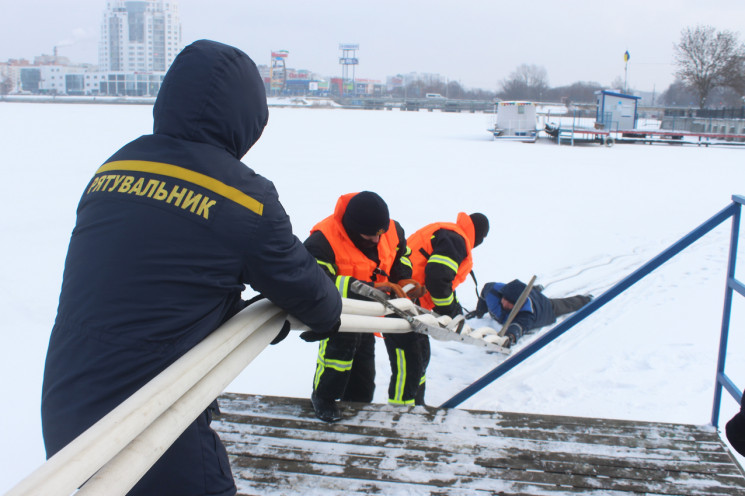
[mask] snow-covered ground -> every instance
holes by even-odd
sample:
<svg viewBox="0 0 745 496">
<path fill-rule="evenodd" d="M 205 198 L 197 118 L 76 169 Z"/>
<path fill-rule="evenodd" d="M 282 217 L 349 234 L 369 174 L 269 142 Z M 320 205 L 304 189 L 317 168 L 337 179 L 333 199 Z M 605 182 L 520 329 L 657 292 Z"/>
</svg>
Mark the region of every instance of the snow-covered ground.
<svg viewBox="0 0 745 496">
<path fill-rule="evenodd" d="M 536 276 L 549 296 L 602 292 L 730 203 L 732 196 L 745 190 L 745 148 L 652 145 L 562 146 L 542 140 L 534 144 L 493 141 L 487 130 L 494 118 L 486 114 L 322 109 L 273 108 L 265 134 L 243 161 L 274 181 L 301 240 L 315 222 L 330 214 L 339 194 L 366 189 L 376 191 L 388 201 L 392 214 L 409 233 L 432 221 L 454 221 L 458 211 L 486 213 L 493 225 L 489 238 L 475 250 L 475 271 L 480 284 Z M 710 423 L 716 358 L 721 320 L 730 225 L 729 221 L 464 404 L 465 408 L 702 424 Z M 55 315 L 64 259 L 79 197 L 96 168 L 122 144 L 152 129 L 150 105 L 65 105 L 26 103 L 0 103 L 2 117 L 0 183 L 2 245 L 0 380 L 5 419 L 0 428 L 0 492 L 8 489 L 44 461 L 39 414 L 41 381 L 48 337 Z M 292 335 L 279 345 L 268 348 L 228 387 L 229 391 L 300 397 L 309 396 L 317 347 Z M 433 342 L 433 355 L 428 374 L 427 403 L 439 405 L 498 364 L 499 357 L 462 344 Z M 740 387 L 745 386 L 744 302 L 735 297 L 727 371 Z M 376 401 L 384 402 L 390 369 L 383 345 L 379 344 Z M 473 282 L 468 279 L 457 292 L 465 307 L 474 308 L 476 297 Z M 721 425 L 738 409 L 735 402 L 727 394 L 724 401 Z M 486 318 L 473 325 L 495 325 Z M 519 346 L 536 338 L 528 335 Z"/>
</svg>

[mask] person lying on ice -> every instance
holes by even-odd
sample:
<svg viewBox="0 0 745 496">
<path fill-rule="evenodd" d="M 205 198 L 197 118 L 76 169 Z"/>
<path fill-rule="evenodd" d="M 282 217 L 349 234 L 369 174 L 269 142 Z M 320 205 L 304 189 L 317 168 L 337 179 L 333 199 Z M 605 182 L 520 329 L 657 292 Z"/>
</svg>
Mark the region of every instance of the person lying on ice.
<svg viewBox="0 0 745 496">
<path fill-rule="evenodd" d="M 530 330 L 546 326 L 554 323 L 558 317 L 578 310 L 592 300 L 592 295 L 576 295 L 564 298 L 549 298 L 543 295 L 541 285 L 532 288 L 527 299 L 507 329 L 505 335 L 510 338 L 510 345 L 515 344 L 524 334 Z M 527 286 L 521 281 L 516 279 L 508 283 L 491 282 L 484 285 L 474 316 L 481 318 L 488 312 L 493 319 L 503 324 L 509 315 L 520 296 Z"/>
</svg>

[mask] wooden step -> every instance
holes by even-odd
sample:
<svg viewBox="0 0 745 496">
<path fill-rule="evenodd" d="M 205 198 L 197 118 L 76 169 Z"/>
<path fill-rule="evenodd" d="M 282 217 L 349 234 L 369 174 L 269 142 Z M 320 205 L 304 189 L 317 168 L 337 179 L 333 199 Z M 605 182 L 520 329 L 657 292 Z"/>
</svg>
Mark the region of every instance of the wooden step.
<svg viewBox="0 0 745 496">
<path fill-rule="evenodd" d="M 219 400 L 222 415 L 212 423 L 228 450 L 240 495 L 352 495 L 356 494 L 409 495 L 561 495 L 578 494 L 611 496 L 650 495 L 745 495 L 745 475 L 713 427 L 515 413 L 348 403 L 342 403 L 343 421 L 330 425 L 315 418 L 309 399 L 260 396 L 225 393 Z"/>
</svg>

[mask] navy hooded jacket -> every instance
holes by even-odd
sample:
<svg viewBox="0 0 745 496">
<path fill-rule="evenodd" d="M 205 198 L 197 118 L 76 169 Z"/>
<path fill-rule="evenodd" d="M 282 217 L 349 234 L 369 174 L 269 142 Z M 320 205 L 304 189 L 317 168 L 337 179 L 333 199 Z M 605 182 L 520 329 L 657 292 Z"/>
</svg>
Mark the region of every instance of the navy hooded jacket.
<svg viewBox="0 0 745 496">
<path fill-rule="evenodd" d="M 269 118 L 263 82 L 252 60 L 239 49 L 203 39 L 183 49 L 168 71 L 154 106 L 154 134 L 140 137 L 121 148 L 98 169 L 83 192 L 66 259 L 58 311 L 47 354 L 42 397 L 42 420 L 47 456 L 51 456 L 244 307 L 241 294 L 247 284 L 315 330 L 323 333 L 334 327 L 341 313 L 341 301 L 335 287 L 296 237 L 273 184 L 239 161 L 260 136 Z"/>
<path fill-rule="evenodd" d="M 512 323 L 520 325 L 522 332 L 552 324 L 557 320 L 549 298 L 545 297 L 537 288 L 532 288 L 527 299 L 516 315 Z M 511 311 L 502 307 L 501 300 L 504 296 L 508 301 L 513 302 L 517 300 L 524 289 L 526 285 L 520 281 L 514 280 L 507 284 L 497 282 L 485 284 L 482 293 L 482 297 L 492 318 L 503 325 Z"/>
</svg>

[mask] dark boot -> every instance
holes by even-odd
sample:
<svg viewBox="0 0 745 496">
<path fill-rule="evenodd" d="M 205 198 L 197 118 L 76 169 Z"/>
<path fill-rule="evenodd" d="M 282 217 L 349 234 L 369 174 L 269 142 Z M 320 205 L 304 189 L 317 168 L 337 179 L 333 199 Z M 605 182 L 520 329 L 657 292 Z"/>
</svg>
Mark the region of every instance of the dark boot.
<svg viewBox="0 0 745 496">
<path fill-rule="evenodd" d="M 556 318 L 557 317 L 577 311 L 588 303 L 593 299 L 593 295 L 577 295 L 565 298 L 553 298 L 549 299 Z"/>
<path fill-rule="evenodd" d="M 316 415 L 319 419 L 330 423 L 338 421 L 342 418 L 341 413 L 337 405 L 335 400 L 322 398 L 314 391 L 311 396 L 311 401 Z"/>
</svg>

